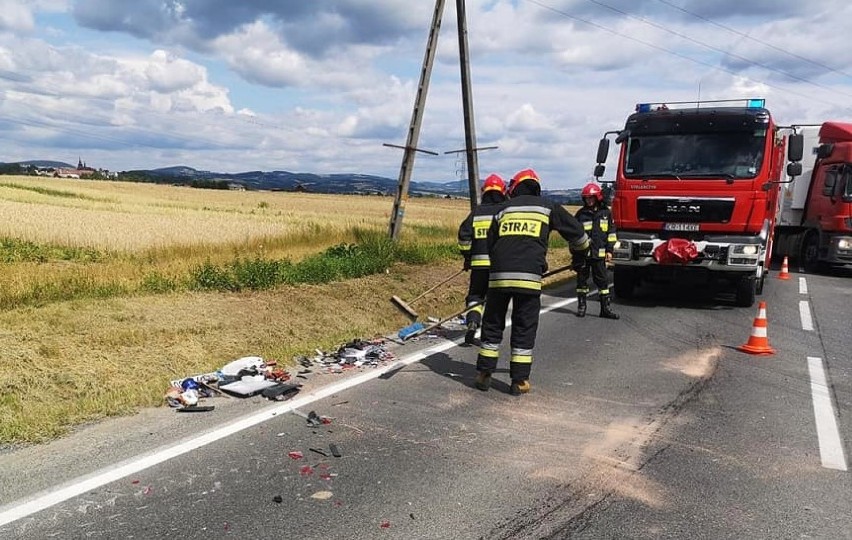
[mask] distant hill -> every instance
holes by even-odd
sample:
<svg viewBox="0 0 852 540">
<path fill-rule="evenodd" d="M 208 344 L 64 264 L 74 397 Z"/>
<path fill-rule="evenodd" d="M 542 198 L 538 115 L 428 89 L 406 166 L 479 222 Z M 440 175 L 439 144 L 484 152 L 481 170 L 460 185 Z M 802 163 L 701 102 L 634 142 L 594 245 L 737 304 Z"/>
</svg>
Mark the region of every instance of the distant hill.
<svg viewBox="0 0 852 540">
<path fill-rule="evenodd" d="M 188 166 L 180 165 L 162 168 L 119 172 L 119 180 L 139 181 L 208 187 L 212 185 L 238 184 L 250 190 L 291 191 L 302 191 L 318 193 L 396 195 L 398 179 L 370 175 L 349 173 L 323 175 L 311 173 L 297 173 L 285 171 L 250 171 L 235 173 L 225 173 L 195 169 Z M 469 192 L 466 179 L 447 182 L 427 181 L 412 181 L 408 190 L 412 196 L 433 196 L 467 198 Z M 580 202 L 580 189 L 545 191 L 544 194 L 553 200 L 564 204 Z M 63 162 L 43 160 L 35 160 L 5 165 L 34 165 L 40 167 L 55 167 L 73 168 L 74 166 Z"/>
<path fill-rule="evenodd" d="M 45 168 L 75 168 L 75 165 L 70 164 L 63 162 L 58 161 L 40 160 L 31 160 L 29 161 L 25 161 L 10 163 L 4 163 L 0 162 L 0 165 L 12 165 L 33 166 Z"/>
<path fill-rule="evenodd" d="M 247 189 L 288 191 L 299 190 L 320 193 L 360 193 L 393 195 L 396 193 L 398 180 L 379 176 L 347 173 L 322 175 L 311 173 L 297 173 L 285 171 L 251 171 L 236 173 L 226 173 L 198 170 L 184 165 L 143 171 L 133 171 L 144 173 L 154 177 L 167 177 L 171 180 L 180 180 L 184 183 L 190 183 L 194 180 L 215 181 L 224 181 L 244 185 Z M 412 195 L 461 197 L 466 199 L 469 193 L 467 180 L 445 182 L 425 181 L 412 181 L 408 190 Z M 545 195 L 553 200 L 564 204 L 580 202 L 580 188 L 564 190 L 545 191 Z"/>
</svg>

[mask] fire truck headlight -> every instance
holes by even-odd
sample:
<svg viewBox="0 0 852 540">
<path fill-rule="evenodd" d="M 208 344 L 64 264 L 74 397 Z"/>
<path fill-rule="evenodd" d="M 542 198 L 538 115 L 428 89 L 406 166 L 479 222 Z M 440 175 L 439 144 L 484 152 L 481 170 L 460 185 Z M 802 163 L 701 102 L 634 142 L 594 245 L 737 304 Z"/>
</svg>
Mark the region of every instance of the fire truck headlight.
<svg viewBox="0 0 852 540">
<path fill-rule="evenodd" d="M 750 244 L 733 244 L 732 247 L 732 253 L 745 255 L 752 256 L 756 255 L 758 252 L 758 246 Z"/>
<path fill-rule="evenodd" d="M 841 250 L 852 250 L 852 240 L 851 240 L 847 238 L 842 238 L 838 240 L 837 248 Z"/>
</svg>

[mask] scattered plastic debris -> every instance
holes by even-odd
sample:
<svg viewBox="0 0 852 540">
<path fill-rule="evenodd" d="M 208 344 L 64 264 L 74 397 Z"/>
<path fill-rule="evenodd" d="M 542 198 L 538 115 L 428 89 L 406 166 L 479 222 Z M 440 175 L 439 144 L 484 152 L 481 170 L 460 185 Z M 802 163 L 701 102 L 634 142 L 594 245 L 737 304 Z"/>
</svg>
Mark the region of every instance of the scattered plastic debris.
<svg viewBox="0 0 852 540">
<path fill-rule="evenodd" d="M 325 500 L 329 499 L 333 497 L 333 493 L 329 491 L 319 491 L 311 495 L 311 498 L 319 500 Z"/>
<path fill-rule="evenodd" d="M 387 520 L 382 520 L 380 524 L 380 528 L 386 529 L 391 527 L 391 525 L 389 521 Z"/>
<path fill-rule="evenodd" d="M 338 458 L 342 457 L 342 454 L 337 444 L 333 443 L 332 442 L 329 446 L 329 448 L 331 453 L 334 457 Z"/>
<path fill-rule="evenodd" d="M 278 495 L 276 495 L 273 497 L 273 501 L 278 504 L 282 503 L 283 501 L 283 500 L 282 496 Z"/>
<path fill-rule="evenodd" d="M 292 459 L 297 460 L 302 459 L 304 456 L 302 452 L 300 451 L 290 451 L 289 453 L 288 451 L 288 456 Z"/>
</svg>

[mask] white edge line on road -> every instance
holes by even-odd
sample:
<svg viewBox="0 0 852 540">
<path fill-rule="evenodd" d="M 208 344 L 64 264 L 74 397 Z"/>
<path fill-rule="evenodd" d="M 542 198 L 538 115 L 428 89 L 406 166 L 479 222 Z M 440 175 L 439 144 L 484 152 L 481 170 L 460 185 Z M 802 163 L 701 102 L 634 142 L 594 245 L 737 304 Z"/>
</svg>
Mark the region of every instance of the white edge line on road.
<svg viewBox="0 0 852 540">
<path fill-rule="evenodd" d="M 799 277 L 799 293 L 804 295 L 808 294 L 808 290 L 806 278 L 804 277 Z"/>
<path fill-rule="evenodd" d="M 814 413 L 820 451 L 822 466 L 826 468 L 847 471 L 847 466 L 838 428 L 834 409 L 829 389 L 827 385 L 822 359 L 817 357 L 807 357 L 808 367 L 810 376 Z"/>
<path fill-rule="evenodd" d="M 63 485 L 0 508 L 0 527 L 8 524 L 75 497 L 197 449 L 274 418 L 280 415 L 288 413 L 324 398 L 377 378 L 385 374 L 399 369 L 456 346 L 462 341 L 448 341 L 404 357 L 390 364 L 374 369 L 341 382 L 329 385 L 278 406 L 271 407 L 189 440 L 145 454 L 109 468 L 73 480 Z M 571 297 L 541 309 L 540 314 L 549 312 L 576 301 Z"/>
<path fill-rule="evenodd" d="M 805 300 L 799 302 L 799 308 L 802 328 L 806 331 L 813 331 L 814 329 L 809 304 L 809 302 Z"/>
</svg>

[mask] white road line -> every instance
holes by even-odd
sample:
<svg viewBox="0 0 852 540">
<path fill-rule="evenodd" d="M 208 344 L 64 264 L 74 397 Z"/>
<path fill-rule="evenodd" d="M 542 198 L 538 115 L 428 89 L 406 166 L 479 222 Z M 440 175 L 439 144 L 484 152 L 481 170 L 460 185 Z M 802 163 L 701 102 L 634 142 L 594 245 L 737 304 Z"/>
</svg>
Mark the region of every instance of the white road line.
<svg viewBox="0 0 852 540">
<path fill-rule="evenodd" d="M 808 294 L 808 290 L 806 278 L 804 277 L 799 277 L 799 293 L 804 295 Z"/>
<path fill-rule="evenodd" d="M 803 301 L 805 300 L 799 302 L 799 308 L 802 328 L 806 331 L 813 331 L 814 329 L 809 305 L 808 301 Z"/>
<path fill-rule="evenodd" d="M 28 516 L 85 493 L 195 450 L 276 417 L 306 406 L 319 400 L 377 378 L 385 374 L 422 360 L 434 354 L 453 348 L 461 343 L 462 337 L 454 341 L 448 341 L 412 354 L 392 363 L 322 388 L 282 404 L 245 417 L 232 423 L 178 444 L 162 448 L 106 469 L 81 477 L 28 498 L 0 507 L 0 527 Z M 572 298 L 559 301 L 540 310 L 541 315 L 577 301 Z"/>
<path fill-rule="evenodd" d="M 836 417 L 821 358 L 813 357 L 807 357 L 810 376 L 814 413 L 820 450 L 820 454 L 823 467 L 843 471 L 848 470 L 838 428 L 836 422 Z"/>
</svg>

